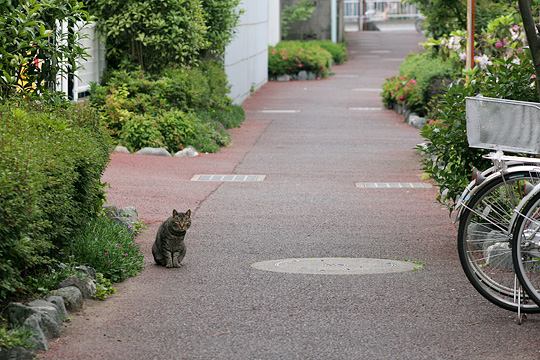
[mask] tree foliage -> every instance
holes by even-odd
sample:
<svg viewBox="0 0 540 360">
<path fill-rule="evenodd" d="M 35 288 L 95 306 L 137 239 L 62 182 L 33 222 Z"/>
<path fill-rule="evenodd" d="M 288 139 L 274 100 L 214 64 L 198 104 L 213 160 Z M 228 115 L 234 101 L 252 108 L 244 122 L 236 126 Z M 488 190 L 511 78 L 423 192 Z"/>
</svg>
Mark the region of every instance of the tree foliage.
<svg viewBox="0 0 540 360">
<path fill-rule="evenodd" d="M 436 38 L 450 33 L 455 30 L 466 29 L 467 25 L 467 0 L 407 0 L 407 2 L 416 5 L 419 10 L 425 17 L 425 27 L 428 32 Z M 476 0 L 476 27 L 479 31 L 485 28 L 490 20 L 499 16 L 507 14 L 511 12 L 515 12 L 516 4 L 516 0 Z"/>
<path fill-rule="evenodd" d="M 8 0 L 0 5 L 0 98 L 18 92 L 26 93 L 37 92 L 42 93 L 51 88 L 55 81 L 57 74 L 74 70 L 76 66 L 76 58 L 84 57 L 85 51 L 79 44 L 80 34 L 76 32 L 61 32 L 58 25 L 64 23 L 66 27 L 88 19 L 88 14 L 84 9 L 83 4 L 76 0 Z"/>
<path fill-rule="evenodd" d="M 207 29 L 208 46 L 205 53 L 209 55 L 222 56 L 224 53 L 226 45 L 230 42 L 234 34 L 234 29 L 238 23 L 240 13 L 238 10 L 238 6 L 241 0 L 202 0 L 202 4 L 205 14 L 205 18 Z"/>
<path fill-rule="evenodd" d="M 112 67 L 117 67 L 123 64 L 134 64 L 146 70 L 155 72 L 172 65 L 183 66 L 191 65 L 196 62 L 201 51 L 208 48 L 209 42 L 206 37 L 207 31 L 204 12 L 201 0 L 130 0 L 126 1 L 118 0 L 95 0 L 90 3 L 90 9 L 97 19 L 99 30 L 107 37 L 107 55 L 109 63 Z"/>
</svg>

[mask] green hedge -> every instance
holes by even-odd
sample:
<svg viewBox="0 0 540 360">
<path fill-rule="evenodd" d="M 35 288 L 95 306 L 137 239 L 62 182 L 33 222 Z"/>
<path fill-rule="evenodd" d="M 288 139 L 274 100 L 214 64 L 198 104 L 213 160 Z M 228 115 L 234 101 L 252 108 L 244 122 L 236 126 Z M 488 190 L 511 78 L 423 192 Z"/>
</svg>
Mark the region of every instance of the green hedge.
<svg viewBox="0 0 540 360">
<path fill-rule="evenodd" d="M 32 290 L 23 279 L 38 271 L 50 261 L 50 255 L 55 247 L 62 247 L 90 219 L 100 211 L 104 197 L 104 190 L 100 178 L 109 158 L 110 144 L 108 136 L 99 126 L 98 117 L 90 107 L 65 103 L 60 106 L 51 106 L 12 99 L 0 106 L 0 176 L 0 281 L 0 302 L 16 294 L 20 295 Z"/>
<path fill-rule="evenodd" d="M 245 117 L 242 107 L 233 105 L 229 96 L 229 88 L 226 75 L 221 64 L 213 61 L 204 61 L 198 67 L 165 69 L 160 75 L 154 75 L 141 71 L 120 70 L 111 72 L 106 78 L 106 86 L 93 86 L 90 101 L 100 112 L 102 121 L 109 130 L 113 139 L 134 151 L 146 146 L 157 147 L 165 146 L 172 153 L 190 145 L 203 152 L 213 152 L 230 143 L 230 138 L 225 129 L 239 126 Z"/>
<path fill-rule="evenodd" d="M 287 74 L 294 75 L 303 70 L 314 73 L 319 77 L 328 77 L 331 67 L 333 61 L 332 54 L 328 51 L 324 49 L 318 44 L 307 41 L 282 41 L 274 47 L 269 47 L 269 76 L 272 78 Z"/>
<path fill-rule="evenodd" d="M 329 40 L 315 40 L 307 42 L 310 44 L 319 46 L 327 51 L 332 55 L 333 61 L 336 64 L 342 64 L 347 61 L 348 57 L 347 47 L 345 43 L 335 43 Z"/>
</svg>

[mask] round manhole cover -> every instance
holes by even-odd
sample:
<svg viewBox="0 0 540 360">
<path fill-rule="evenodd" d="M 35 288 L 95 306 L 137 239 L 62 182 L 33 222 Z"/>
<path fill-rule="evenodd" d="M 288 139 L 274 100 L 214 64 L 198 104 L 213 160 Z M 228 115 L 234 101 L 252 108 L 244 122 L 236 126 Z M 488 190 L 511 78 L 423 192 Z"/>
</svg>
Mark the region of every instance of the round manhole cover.
<svg viewBox="0 0 540 360">
<path fill-rule="evenodd" d="M 335 275 L 350 275 L 380 274 L 413 271 L 417 266 L 413 263 L 394 260 L 366 258 L 294 258 L 290 259 L 286 259 L 265 261 L 252 264 L 252 267 L 260 270 L 285 273 L 312 274 Z"/>
</svg>

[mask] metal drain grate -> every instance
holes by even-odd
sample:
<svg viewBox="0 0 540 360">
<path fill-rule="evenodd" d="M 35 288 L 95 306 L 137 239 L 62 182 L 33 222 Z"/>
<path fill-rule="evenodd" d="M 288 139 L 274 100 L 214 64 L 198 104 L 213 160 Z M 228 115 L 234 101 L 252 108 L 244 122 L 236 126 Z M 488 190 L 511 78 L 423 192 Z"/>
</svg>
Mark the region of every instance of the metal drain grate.
<svg viewBox="0 0 540 360">
<path fill-rule="evenodd" d="M 390 183 L 386 182 L 376 183 L 378 182 L 359 182 L 355 184 L 357 188 L 366 189 L 428 189 L 432 188 L 432 185 L 427 183 L 393 182 Z"/>
<path fill-rule="evenodd" d="M 226 175 L 214 174 L 197 174 L 199 175 L 194 175 L 191 181 L 196 181 L 219 182 L 260 182 L 265 180 L 266 175 L 242 175 L 230 174 Z"/>
</svg>

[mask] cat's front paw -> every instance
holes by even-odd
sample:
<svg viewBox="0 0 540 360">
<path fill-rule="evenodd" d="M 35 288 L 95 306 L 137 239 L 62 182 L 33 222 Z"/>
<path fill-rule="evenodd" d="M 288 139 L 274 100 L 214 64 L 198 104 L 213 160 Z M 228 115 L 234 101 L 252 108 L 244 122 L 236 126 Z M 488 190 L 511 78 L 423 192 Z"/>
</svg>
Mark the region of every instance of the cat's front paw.
<svg viewBox="0 0 540 360">
<path fill-rule="evenodd" d="M 167 268 L 173 268 L 174 267 L 172 263 L 168 263 L 164 266 Z"/>
</svg>

